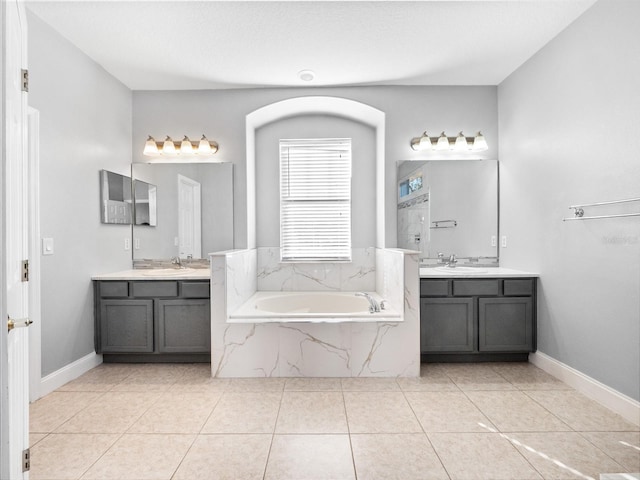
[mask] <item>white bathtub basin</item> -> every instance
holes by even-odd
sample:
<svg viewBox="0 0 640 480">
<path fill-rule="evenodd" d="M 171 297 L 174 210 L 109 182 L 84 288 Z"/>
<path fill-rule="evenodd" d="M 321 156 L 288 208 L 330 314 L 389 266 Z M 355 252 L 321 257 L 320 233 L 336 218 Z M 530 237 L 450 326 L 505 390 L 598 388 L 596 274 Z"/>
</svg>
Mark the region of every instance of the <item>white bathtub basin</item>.
<svg viewBox="0 0 640 480">
<path fill-rule="evenodd" d="M 440 272 L 451 274 L 474 274 L 487 273 L 487 269 L 471 267 L 463 267 L 459 266 L 457 267 L 438 267 L 434 268 L 435 271 Z"/>
</svg>

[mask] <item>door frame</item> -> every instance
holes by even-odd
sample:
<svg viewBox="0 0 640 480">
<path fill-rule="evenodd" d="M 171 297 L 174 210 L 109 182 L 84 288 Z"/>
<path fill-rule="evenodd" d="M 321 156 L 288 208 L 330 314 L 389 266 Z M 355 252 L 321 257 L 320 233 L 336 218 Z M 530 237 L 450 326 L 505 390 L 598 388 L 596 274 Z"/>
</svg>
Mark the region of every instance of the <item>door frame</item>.
<svg viewBox="0 0 640 480">
<path fill-rule="evenodd" d="M 193 216 L 192 229 L 191 233 L 193 242 L 193 248 L 194 252 L 199 252 L 199 254 L 194 254 L 193 258 L 202 258 L 202 240 L 201 195 L 201 183 L 178 173 L 178 235 L 179 239 L 178 250 L 179 250 L 178 255 L 180 254 L 180 248 L 182 244 L 181 232 L 182 233 L 181 221 L 183 209 L 181 207 L 182 199 L 181 190 L 183 185 L 190 185 L 197 193 L 197 201 L 192 202 L 192 210 Z"/>
<path fill-rule="evenodd" d="M 33 323 L 29 328 L 29 398 L 31 403 L 41 397 L 42 368 L 41 363 L 41 268 L 40 241 L 40 195 L 39 166 L 40 162 L 39 153 L 39 133 L 40 113 L 36 108 L 28 107 L 27 112 L 28 142 L 28 150 L 27 154 L 28 162 L 28 210 L 29 214 L 28 227 L 29 243 L 28 247 L 29 269 L 29 315 Z"/>
</svg>

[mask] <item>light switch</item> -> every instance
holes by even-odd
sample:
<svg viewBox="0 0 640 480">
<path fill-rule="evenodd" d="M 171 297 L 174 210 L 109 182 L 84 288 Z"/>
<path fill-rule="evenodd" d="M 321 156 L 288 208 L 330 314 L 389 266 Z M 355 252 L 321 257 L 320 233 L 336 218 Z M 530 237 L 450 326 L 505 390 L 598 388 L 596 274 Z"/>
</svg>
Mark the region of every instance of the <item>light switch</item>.
<svg viewBox="0 0 640 480">
<path fill-rule="evenodd" d="M 42 255 L 53 255 L 54 253 L 54 239 L 52 238 L 42 238 Z"/>
</svg>

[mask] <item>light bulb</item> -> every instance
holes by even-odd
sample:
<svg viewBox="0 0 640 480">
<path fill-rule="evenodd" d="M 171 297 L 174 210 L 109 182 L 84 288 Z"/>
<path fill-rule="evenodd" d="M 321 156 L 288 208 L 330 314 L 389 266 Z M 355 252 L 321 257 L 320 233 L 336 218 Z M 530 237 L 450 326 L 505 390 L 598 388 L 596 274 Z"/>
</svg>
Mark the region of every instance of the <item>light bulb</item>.
<svg viewBox="0 0 640 480">
<path fill-rule="evenodd" d="M 488 146 L 486 141 L 484 137 L 481 132 L 478 132 L 474 139 L 473 146 L 473 150 L 476 151 L 484 151 L 488 149 Z"/>
<path fill-rule="evenodd" d="M 465 151 L 469 148 L 467 140 L 463 133 L 464 132 L 460 132 L 456 139 L 454 147 L 454 150 L 459 151 Z"/>
<path fill-rule="evenodd" d="M 448 150 L 450 147 L 449 141 L 447 137 L 443 131 L 439 137 L 435 148 L 437 151 Z"/>
<path fill-rule="evenodd" d="M 191 142 L 187 136 L 185 135 L 180 145 L 180 153 L 189 155 L 194 153 L 193 146 Z"/>
<path fill-rule="evenodd" d="M 158 155 L 159 151 L 156 142 L 153 138 L 153 137 L 149 135 L 147 141 L 146 139 L 145 146 L 143 151 L 143 155 L 151 156 L 154 155 Z"/>
<path fill-rule="evenodd" d="M 421 150 L 428 150 L 432 148 L 432 143 L 430 138 L 426 131 L 425 131 L 421 137 L 420 138 L 418 145 L 418 149 Z"/>
<path fill-rule="evenodd" d="M 198 154 L 203 154 L 208 155 L 212 154 L 211 144 L 209 142 L 206 138 L 204 134 L 203 134 L 198 146 Z"/>
<path fill-rule="evenodd" d="M 162 149 L 162 153 L 165 154 L 176 154 L 176 150 L 175 145 L 172 139 L 168 136 L 167 136 L 163 143 Z"/>
</svg>

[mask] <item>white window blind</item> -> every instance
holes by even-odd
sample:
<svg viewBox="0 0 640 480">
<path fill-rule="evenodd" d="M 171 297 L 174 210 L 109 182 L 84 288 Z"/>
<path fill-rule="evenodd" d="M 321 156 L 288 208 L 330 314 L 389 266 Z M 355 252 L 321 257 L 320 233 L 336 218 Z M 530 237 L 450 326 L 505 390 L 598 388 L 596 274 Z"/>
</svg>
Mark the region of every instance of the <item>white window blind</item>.
<svg viewBox="0 0 640 480">
<path fill-rule="evenodd" d="M 280 233 L 282 261 L 300 262 L 351 261 L 351 139 L 289 139 L 280 141 L 280 206 L 281 222 Z"/>
</svg>

